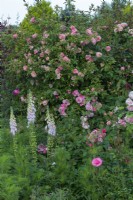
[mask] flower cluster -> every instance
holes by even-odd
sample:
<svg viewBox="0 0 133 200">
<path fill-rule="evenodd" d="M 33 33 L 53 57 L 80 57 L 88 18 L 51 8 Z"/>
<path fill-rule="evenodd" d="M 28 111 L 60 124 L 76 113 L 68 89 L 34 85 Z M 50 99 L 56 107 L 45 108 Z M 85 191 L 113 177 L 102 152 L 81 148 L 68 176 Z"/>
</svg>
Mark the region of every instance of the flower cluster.
<svg viewBox="0 0 133 200">
<path fill-rule="evenodd" d="M 88 117 L 86 116 L 81 116 L 80 120 L 81 119 L 82 128 L 83 127 L 85 129 L 89 129 L 90 125 L 88 123 Z"/>
<path fill-rule="evenodd" d="M 127 98 L 126 102 L 127 106 L 127 110 L 129 111 L 133 111 L 133 91 L 129 92 L 129 93 L 128 97 L 130 98 Z"/>
<path fill-rule="evenodd" d="M 98 130 L 100 129 L 97 129 L 93 130 L 89 135 L 88 133 L 87 139 L 91 144 L 98 143 L 104 142 L 103 141 L 104 137 L 105 139 L 106 133 L 106 129 Z"/>
<path fill-rule="evenodd" d="M 45 145 L 41 144 L 39 144 L 37 148 L 37 152 L 40 154 L 46 155 L 47 153 L 47 147 Z"/>
<path fill-rule="evenodd" d="M 117 24 L 115 30 L 114 28 L 114 32 L 119 32 L 124 31 L 122 30 L 128 26 L 128 24 L 126 23 L 120 23 L 122 24 Z"/>
<path fill-rule="evenodd" d="M 53 115 L 49 113 L 49 109 L 47 106 L 47 109 L 45 121 L 47 121 L 47 126 L 45 128 L 49 135 L 55 136 L 56 134 L 56 128 L 54 120 Z"/>
<path fill-rule="evenodd" d="M 127 108 L 127 109 L 129 112 L 129 114 L 125 114 L 127 115 L 122 119 L 118 119 L 117 125 L 118 124 L 122 126 L 126 127 L 126 125 L 127 123 L 132 124 L 133 124 L 133 113 L 132 115 L 133 109 L 133 91 L 130 91 L 128 95 L 128 99 L 127 97 L 125 104 L 126 102 Z"/>
<path fill-rule="evenodd" d="M 28 126 L 28 128 L 30 124 L 34 124 L 36 116 L 35 113 L 36 115 L 36 109 L 34 104 L 34 100 L 31 92 L 31 90 L 28 95 L 28 101 L 27 114 Z"/>
<path fill-rule="evenodd" d="M 10 116 L 10 131 L 14 136 L 16 134 L 17 130 L 17 126 L 16 119 L 13 112 L 13 110 L 11 107 Z"/>
<path fill-rule="evenodd" d="M 130 97 L 126 100 L 127 108 L 128 112 L 129 110 L 129 114 L 126 115 L 125 118 L 124 118 L 127 123 L 132 124 L 133 124 L 133 91 L 130 91 L 128 97 Z"/>
<path fill-rule="evenodd" d="M 76 102 L 81 106 L 85 105 L 85 96 L 81 94 L 80 94 L 78 90 L 74 90 L 72 93 L 72 95 L 76 97 Z"/>
<path fill-rule="evenodd" d="M 67 115 L 65 111 L 66 111 L 67 108 L 70 104 L 69 100 L 65 99 L 65 101 L 64 99 L 58 110 L 60 114 L 60 115 L 65 116 Z"/>
</svg>

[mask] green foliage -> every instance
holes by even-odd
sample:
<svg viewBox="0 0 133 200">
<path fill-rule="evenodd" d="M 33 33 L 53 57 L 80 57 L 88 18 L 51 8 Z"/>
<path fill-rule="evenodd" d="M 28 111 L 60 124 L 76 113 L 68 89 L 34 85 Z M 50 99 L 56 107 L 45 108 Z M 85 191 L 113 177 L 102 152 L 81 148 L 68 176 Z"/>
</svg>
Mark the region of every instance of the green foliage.
<svg viewBox="0 0 133 200">
<path fill-rule="evenodd" d="M 133 141 L 132 134 L 133 130 L 132 117 L 132 74 L 132 43 L 133 39 L 132 28 L 132 13 L 125 11 L 129 5 L 127 1 L 118 1 L 114 0 L 111 5 L 104 3 L 99 8 L 95 9 L 92 6 L 87 14 L 76 10 L 71 4 L 67 5 L 65 10 L 60 9 L 52 10 L 49 3 L 43 1 L 39 1 L 33 6 L 29 6 L 27 16 L 17 29 L 9 28 L 1 34 L 3 47 L 1 55 L 5 66 L 4 78 L 6 79 L 6 89 L 2 91 L 3 103 L 2 116 L 6 115 L 6 124 L 1 120 L 3 126 L 0 132 L 0 199 L 3 200 L 30 200 L 97 200 L 101 199 L 116 200 L 132 200 L 133 168 L 132 155 Z M 33 126 L 27 127 L 27 122 L 26 118 L 27 112 L 28 94 L 29 88 L 32 92 L 36 110 L 36 120 Z M 17 133 L 12 135 L 7 124 L 9 116 L 9 109 L 11 105 L 14 109 L 14 113 L 17 119 Z M 102 162 L 99 166 L 92 162 L 95 158 L 100 158 Z M 14 93 L 14 89 L 19 89 L 18 94 Z M 32 112 L 32 107 L 29 108 L 30 112 Z M 47 116 L 49 107 L 49 117 Z"/>
<path fill-rule="evenodd" d="M 21 22 L 20 26 L 20 30 L 26 31 L 27 29 L 29 33 L 40 33 L 42 30 L 42 28 L 40 24 L 44 23 L 42 22 L 48 20 L 50 18 L 54 18 L 55 16 L 54 12 L 51 6 L 50 7 L 50 2 L 44 1 L 46 0 L 42 0 L 32 6 L 29 6 L 28 9 L 28 13 L 25 17 L 23 21 Z M 35 19 L 35 25 L 34 27 L 30 21 L 33 16 Z"/>
</svg>

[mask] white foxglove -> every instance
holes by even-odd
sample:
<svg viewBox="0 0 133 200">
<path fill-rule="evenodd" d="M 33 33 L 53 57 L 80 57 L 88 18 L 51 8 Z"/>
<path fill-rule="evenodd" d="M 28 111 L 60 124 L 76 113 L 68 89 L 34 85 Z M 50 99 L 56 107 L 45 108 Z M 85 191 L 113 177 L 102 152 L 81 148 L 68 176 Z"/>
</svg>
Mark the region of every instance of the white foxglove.
<svg viewBox="0 0 133 200">
<path fill-rule="evenodd" d="M 57 135 L 56 134 L 56 128 L 54 120 L 53 115 L 49 113 L 49 109 L 47 107 L 46 119 L 45 119 L 47 122 L 47 130 L 48 134 L 49 134 L 53 136 Z"/>
<path fill-rule="evenodd" d="M 133 100 L 133 91 L 132 91 L 130 92 L 129 93 L 129 98 Z"/>
<path fill-rule="evenodd" d="M 33 97 L 31 92 L 29 92 L 28 97 L 28 101 L 27 114 L 28 126 L 28 128 L 30 124 L 34 124 L 36 116 L 35 113 L 36 115 L 36 109 L 34 103 Z"/>
<path fill-rule="evenodd" d="M 13 112 L 13 110 L 11 107 L 10 118 L 10 133 L 11 131 L 12 135 L 15 135 L 17 131 L 17 126 L 16 119 Z"/>
</svg>

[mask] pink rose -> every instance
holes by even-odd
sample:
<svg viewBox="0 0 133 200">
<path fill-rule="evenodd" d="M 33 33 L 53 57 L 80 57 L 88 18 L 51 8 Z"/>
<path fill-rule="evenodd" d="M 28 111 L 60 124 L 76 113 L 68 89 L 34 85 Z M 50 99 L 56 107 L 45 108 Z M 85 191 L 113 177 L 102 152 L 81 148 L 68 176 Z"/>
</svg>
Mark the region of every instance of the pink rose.
<svg viewBox="0 0 133 200">
<path fill-rule="evenodd" d="M 124 28 L 128 26 L 128 24 L 126 23 L 121 23 L 121 26 Z"/>
<path fill-rule="evenodd" d="M 18 38 L 18 34 L 13 34 L 13 38 L 15 39 Z"/>
<path fill-rule="evenodd" d="M 111 51 L 111 47 L 110 46 L 106 46 L 105 50 L 108 52 Z"/>
<path fill-rule="evenodd" d="M 31 75 L 34 79 L 37 75 L 35 71 L 32 71 L 31 74 Z"/>
<path fill-rule="evenodd" d="M 15 89 L 13 92 L 13 93 L 15 96 L 19 95 L 20 91 L 19 89 Z"/>
<path fill-rule="evenodd" d="M 59 39 L 63 41 L 65 40 L 66 36 L 65 34 L 59 34 Z"/>
<path fill-rule="evenodd" d="M 47 154 L 47 147 L 45 145 L 41 144 L 39 146 L 38 144 L 37 152 L 41 154 Z"/>
<path fill-rule="evenodd" d="M 120 69 L 122 70 L 120 71 L 124 71 L 125 69 L 125 67 L 123 65 Z"/>
<path fill-rule="evenodd" d="M 91 102 L 88 102 L 85 107 L 86 107 L 86 110 L 91 111 L 93 111 L 93 106 L 89 103 Z"/>
<path fill-rule="evenodd" d="M 119 119 L 118 121 L 118 125 L 119 123 L 120 125 L 125 127 L 126 125 L 126 121 L 123 119 Z"/>
<path fill-rule="evenodd" d="M 26 71 L 28 70 L 28 66 L 24 65 L 26 66 L 23 66 L 23 70 Z"/>
<path fill-rule="evenodd" d="M 66 56 L 64 56 L 63 58 L 63 62 L 64 61 L 69 63 L 70 61 L 70 59 Z"/>
<path fill-rule="evenodd" d="M 94 38 L 92 38 L 91 41 L 94 46 L 97 42 L 98 41 Z"/>
<path fill-rule="evenodd" d="M 73 72 L 73 74 L 78 74 L 80 72 L 76 69 L 74 69 Z"/>
<path fill-rule="evenodd" d="M 40 56 L 40 58 L 44 57 L 44 52 L 41 52 L 39 56 Z"/>
<path fill-rule="evenodd" d="M 96 40 L 97 42 L 101 41 L 101 36 L 97 36 Z"/>
<path fill-rule="evenodd" d="M 84 96 L 80 94 L 76 99 L 76 102 L 79 104 L 81 104 L 81 106 L 84 105 L 85 96 Z"/>
<path fill-rule="evenodd" d="M 126 115 L 125 120 L 126 122 L 132 124 L 133 124 L 133 117 L 127 117 Z"/>
<path fill-rule="evenodd" d="M 72 25 L 70 28 L 71 30 L 71 35 L 76 35 L 78 31 L 77 30 L 75 27 L 75 26 Z"/>
<path fill-rule="evenodd" d="M 96 52 L 96 57 L 100 58 L 101 56 L 102 58 L 102 53 L 100 52 Z"/>
<path fill-rule="evenodd" d="M 38 52 L 38 50 L 36 48 L 34 51 L 34 54 L 37 54 Z"/>
<path fill-rule="evenodd" d="M 35 21 L 35 17 L 32 17 L 30 20 L 31 23 L 35 23 L 36 19 Z"/>
<path fill-rule="evenodd" d="M 31 39 L 29 38 L 26 39 L 26 40 L 29 45 L 31 43 Z"/>
<path fill-rule="evenodd" d="M 92 29 L 93 28 L 90 28 L 86 30 L 86 34 L 88 35 L 92 35 L 93 34 Z"/>
<path fill-rule="evenodd" d="M 85 58 L 87 61 L 92 62 L 94 61 L 91 55 L 86 55 Z"/>
<path fill-rule="evenodd" d="M 96 157 L 98 158 L 94 158 L 92 161 L 92 165 L 96 167 L 98 167 L 102 165 L 103 161 L 100 157 Z"/>
<path fill-rule="evenodd" d="M 133 105 L 131 105 L 127 107 L 128 111 L 133 111 Z"/>
<path fill-rule="evenodd" d="M 107 125 L 111 125 L 111 121 L 107 121 L 106 125 L 107 123 Z"/>
<path fill-rule="evenodd" d="M 68 99 L 64 99 L 66 100 L 63 100 L 63 105 L 64 103 L 67 107 L 68 106 L 70 105 L 70 103 Z"/>
<path fill-rule="evenodd" d="M 79 96 L 80 94 L 78 90 L 74 90 L 72 93 L 73 96 Z"/>
<path fill-rule="evenodd" d="M 36 33 L 32 35 L 33 40 L 34 39 L 38 37 L 36 36 L 39 34 Z"/>
</svg>

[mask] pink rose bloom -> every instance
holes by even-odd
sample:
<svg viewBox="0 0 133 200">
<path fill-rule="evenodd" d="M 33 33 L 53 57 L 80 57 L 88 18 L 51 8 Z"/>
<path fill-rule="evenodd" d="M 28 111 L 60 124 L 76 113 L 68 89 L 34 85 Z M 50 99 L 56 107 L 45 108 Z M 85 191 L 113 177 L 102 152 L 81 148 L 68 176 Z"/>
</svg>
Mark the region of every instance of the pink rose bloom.
<svg viewBox="0 0 133 200">
<path fill-rule="evenodd" d="M 31 39 L 29 38 L 26 39 L 26 40 L 28 44 L 31 43 Z"/>
<path fill-rule="evenodd" d="M 75 27 L 75 26 L 72 25 L 70 28 L 71 30 L 71 35 L 76 35 L 78 31 L 77 30 Z"/>
<path fill-rule="evenodd" d="M 46 32 L 43 33 L 43 38 L 48 38 L 49 36 L 50 35 Z"/>
<path fill-rule="evenodd" d="M 58 96 L 59 95 L 57 91 L 54 91 L 53 94 L 54 96 Z"/>
<path fill-rule="evenodd" d="M 127 117 L 126 115 L 125 120 L 126 122 L 132 124 L 133 124 L 133 117 Z"/>
<path fill-rule="evenodd" d="M 80 72 L 76 69 L 74 69 L 73 72 L 73 74 L 78 74 Z"/>
<path fill-rule="evenodd" d="M 62 52 L 60 54 L 61 59 L 62 58 L 66 55 Z"/>
<path fill-rule="evenodd" d="M 23 70 L 26 71 L 28 70 L 28 66 L 24 65 L 26 66 L 23 66 Z"/>
<path fill-rule="evenodd" d="M 58 110 L 59 111 L 61 115 L 66 116 L 67 115 L 65 111 L 67 107 L 65 104 L 61 104 L 61 105 Z"/>
<path fill-rule="evenodd" d="M 49 57 L 47 55 L 46 60 L 47 61 L 49 61 Z"/>
<path fill-rule="evenodd" d="M 87 61 L 92 62 L 94 61 L 91 55 L 86 55 L 85 58 Z"/>
<path fill-rule="evenodd" d="M 61 67 L 60 65 L 55 71 L 56 75 L 60 74 L 60 73 L 63 69 L 62 65 Z"/>
<path fill-rule="evenodd" d="M 67 93 L 70 94 L 71 94 L 71 90 L 67 90 Z"/>
<path fill-rule="evenodd" d="M 81 106 L 84 104 L 85 96 L 84 96 L 80 94 L 76 99 L 76 102 L 80 104 L 81 104 Z"/>
<path fill-rule="evenodd" d="M 98 41 L 94 38 L 92 38 L 91 41 L 94 46 L 97 42 Z"/>
<path fill-rule="evenodd" d="M 96 52 L 96 57 L 100 58 L 101 56 L 102 58 L 102 53 L 100 52 Z"/>
<path fill-rule="evenodd" d="M 18 34 L 13 34 L 13 38 L 15 39 L 18 38 Z"/>
<path fill-rule="evenodd" d="M 106 46 L 105 50 L 108 52 L 111 51 L 111 47 L 110 46 Z"/>
<path fill-rule="evenodd" d="M 60 66 L 58 68 L 60 71 L 64 69 L 62 68 L 64 67 Z"/>
<path fill-rule="evenodd" d="M 34 51 L 34 54 L 37 54 L 38 52 L 38 50 L 36 48 Z"/>
<path fill-rule="evenodd" d="M 91 111 L 93 111 L 93 106 L 89 103 L 91 102 L 88 102 L 85 107 L 86 107 L 86 110 Z"/>
<path fill-rule="evenodd" d="M 60 70 L 57 68 L 55 71 L 56 76 L 57 75 L 60 74 Z"/>
<path fill-rule="evenodd" d="M 35 23 L 36 19 L 35 21 L 35 17 L 32 17 L 30 20 L 31 23 Z"/>
<path fill-rule="evenodd" d="M 123 65 L 120 69 L 122 70 L 120 71 L 124 71 L 125 69 L 125 67 Z"/>
<path fill-rule="evenodd" d="M 64 99 L 66 100 L 63 100 L 63 105 L 64 103 L 67 107 L 68 106 L 70 105 L 70 103 L 68 99 Z"/>
<path fill-rule="evenodd" d="M 106 125 L 107 123 L 107 125 L 111 125 L 111 121 L 107 121 Z"/>
<path fill-rule="evenodd" d="M 19 95 L 20 91 L 19 89 L 15 89 L 13 92 L 13 93 L 15 96 Z"/>
<path fill-rule="evenodd" d="M 118 124 L 120 124 L 120 125 L 125 127 L 126 125 L 126 123 L 124 119 L 120 119 L 118 120 Z"/>
<path fill-rule="evenodd" d="M 97 36 L 96 40 L 97 42 L 101 41 L 101 36 Z"/>
<path fill-rule="evenodd" d="M 38 37 L 36 36 L 39 34 L 36 33 L 32 35 L 33 40 L 34 39 Z"/>
<path fill-rule="evenodd" d="M 59 34 L 59 39 L 63 41 L 66 39 L 66 35 L 64 34 Z"/>
<path fill-rule="evenodd" d="M 106 133 L 107 132 L 106 129 L 102 129 L 102 133 Z"/>
<path fill-rule="evenodd" d="M 64 61 L 69 63 L 70 61 L 70 59 L 66 56 L 64 56 L 63 58 L 63 62 Z"/>
<path fill-rule="evenodd" d="M 124 28 L 128 26 L 128 24 L 126 23 L 121 23 L 121 26 Z"/>
<path fill-rule="evenodd" d="M 81 94 L 77 91 L 79 90 L 74 90 L 72 93 L 73 96 L 79 96 Z"/>
<path fill-rule="evenodd" d="M 41 144 L 39 146 L 38 144 L 37 152 L 41 154 L 47 154 L 47 147 L 45 145 Z"/>
<path fill-rule="evenodd" d="M 118 23 L 116 32 L 120 32 L 123 31 L 123 27 L 120 23 L 119 25 Z"/>
<path fill-rule="evenodd" d="M 40 54 L 40 58 L 44 57 L 44 52 L 41 52 Z"/>
<path fill-rule="evenodd" d="M 133 111 L 133 105 L 131 105 L 127 107 L 128 111 Z"/>
<path fill-rule="evenodd" d="M 88 35 L 92 35 L 93 34 L 92 29 L 93 28 L 90 28 L 86 30 L 86 34 Z"/>
<path fill-rule="evenodd" d="M 35 71 L 32 71 L 31 74 L 31 75 L 34 79 L 37 75 Z"/>
<path fill-rule="evenodd" d="M 48 49 L 46 49 L 44 53 L 48 55 L 50 54 L 50 50 Z"/>
<path fill-rule="evenodd" d="M 94 158 L 92 161 L 92 165 L 96 167 L 98 167 L 102 165 L 103 161 L 100 157 L 96 157 L 98 158 Z"/>
<path fill-rule="evenodd" d="M 133 107 L 133 102 L 129 97 L 126 101 L 126 103 L 129 107 L 130 106 L 132 105 Z"/>
</svg>

